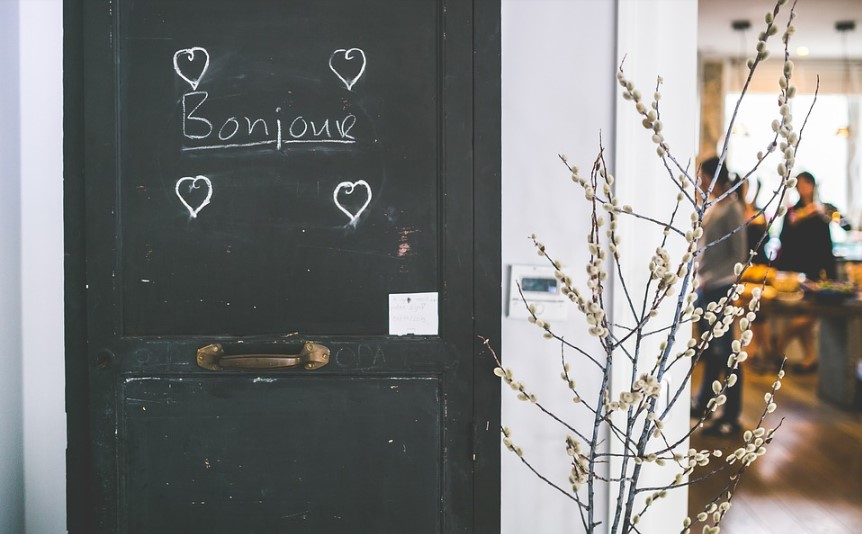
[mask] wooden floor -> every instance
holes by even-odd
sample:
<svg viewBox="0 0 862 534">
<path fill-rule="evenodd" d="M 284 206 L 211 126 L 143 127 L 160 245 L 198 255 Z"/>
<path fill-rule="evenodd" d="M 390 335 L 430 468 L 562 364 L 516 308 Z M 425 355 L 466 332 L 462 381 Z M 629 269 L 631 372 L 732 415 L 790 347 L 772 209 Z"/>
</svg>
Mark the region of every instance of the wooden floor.
<svg viewBox="0 0 862 534">
<path fill-rule="evenodd" d="M 731 509 L 721 524 L 721 534 L 797 533 L 862 534 L 862 411 L 841 410 L 819 400 L 816 395 L 817 375 L 794 375 L 788 371 L 777 397 L 778 410 L 768 418 L 767 427 L 775 426 L 783 416 L 784 421 L 766 455 L 757 460 L 743 477 L 734 495 Z M 742 424 L 744 428 L 753 428 L 763 407 L 763 396 L 774 380 L 774 376 L 747 372 L 744 379 Z M 695 517 L 707 502 L 721 490 L 726 481 L 713 478 L 691 487 L 689 502 L 690 516 Z M 703 437 L 695 433 L 691 446 L 697 449 L 735 451 L 743 438 L 729 439 Z M 702 527 L 698 525 L 692 532 L 700 532 Z"/>
</svg>

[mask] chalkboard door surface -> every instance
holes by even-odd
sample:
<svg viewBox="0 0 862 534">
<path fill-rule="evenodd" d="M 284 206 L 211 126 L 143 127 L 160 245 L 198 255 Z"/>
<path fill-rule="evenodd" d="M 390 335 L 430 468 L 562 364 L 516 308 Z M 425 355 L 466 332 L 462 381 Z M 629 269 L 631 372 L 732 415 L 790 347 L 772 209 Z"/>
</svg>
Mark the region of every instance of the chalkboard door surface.
<svg viewBox="0 0 862 534">
<path fill-rule="evenodd" d="M 67 334 L 70 532 L 87 533 L 395 533 L 492 532 L 498 530 L 498 387 L 477 334 L 494 336 L 499 326 L 499 2 L 428 0 L 197 0 L 70 0 L 65 3 Z"/>
</svg>

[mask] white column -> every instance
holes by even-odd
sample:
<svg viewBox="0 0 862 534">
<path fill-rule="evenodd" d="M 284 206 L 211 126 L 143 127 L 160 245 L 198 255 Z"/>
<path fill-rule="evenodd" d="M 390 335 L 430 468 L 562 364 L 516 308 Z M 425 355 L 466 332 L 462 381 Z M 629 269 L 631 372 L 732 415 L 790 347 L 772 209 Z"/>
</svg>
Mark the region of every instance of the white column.
<svg viewBox="0 0 862 534">
<path fill-rule="evenodd" d="M 66 531 L 65 513 L 66 491 L 65 450 L 66 446 L 64 334 L 63 325 L 63 175 L 62 131 L 63 105 L 62 54 L 62 2 L 58 0 L 29 0 L 20 2 L 21 180 L 21 225 L 22 235 L 24 459 L 26 518 L 26 532 L 36 534 L 58 534 Z"/>
<path fill-rule="evenodd" d="M 599 150 L 600 133 L 608 162 L 616 174 L 618 193 L 635 203 L 665 209 L 654 148 L 632 109 L 624 107 L 614 78 L 621 54 L 628 52 L 627 68 L 650 95 L 657 73 L 666 79 L 668 137 L 678 154 L 694 157 L 696 134 L 696 0 L 564 1 L 502 0 L 503 277 L 508 288 L 508 267 L 513 264 L 546 264 L 526 237 L 535 232 L 554 257 L 566 265 L 573 278 L 581 279 L 588 255 L 585 243 L 589 210 L 582 193 L 569 179 L 569 173 L 557 157 L 561 153 L 587 173 Z M 545 404 L 573 425 L 590 430 L 593 418 L 573 405 L 570 393 L 560 378 L 560 345 L 542 339 L 542 332 L 525 321 L 503 317 L 503 338 L 498 345 L 506 364 Z M 576 505 L 533 475 L 512 453 L 502 450 L 502 532 L 571 533 L 583 530 Z M 512 440 L 524 449 L 526 458 L 558 485 L 565 488 L 570 464 L 564 452 L 564 437 L 568 432 L 536 410 L 535 406 L 515 399 L 508 387 L 503 387 L 502 423 L 512 428 Z M 555 322 L 555 330 L 576 344 L 588 346 L 595 341 L 586 334 L 583 319 L 573 307 L 567 320 Z M 654 515 L 679 525 L 687 510 L 686 494 L 680 493 Z M 598 390 L 595 370 L 573 357 L 583 397 L 593 397 Z M 611 509 L 606 488 L 599 488 L 596 497 L 596 520 L 604 523 L 596 531 L 606 532 Z M 630 264 L 631 269 L 645 270 L 652 246 L 629 235 L 634 256 L 647 259 Z M 653 524 L 647 517 L 646 532 L 667 532 L 668 522 Z M 687 410 L 678 422 L 688 423 Z"/>
<path fill-rule="evenodd" d="M 690 162 L 693 169 L 697 155 L 698 116 L 697 99 L 697 0 L 620 0 L 618 4 L 617 61 L 624 59 L 625 76 L 639 88 L 647 105 L 653 100 L 657 77 L 662 76 L 660 108 L 665 137 L 673 154 L 684 166 Z M 624 100 L 617 85 L 614 159 L 616 192 L 621 202 L 660 220 L 668 220 L 674 206 L 677 192 L 656 152 L 656 145 L 651 141 L 652 131 L 644 128 L 632 102 Z M 622 252 L 628 260 L 623 266 L 622 275 L 630 287 L 642 288 L 648 277 L 647 264 L 661 242 L 661 229 L 632 218 L 623 218 L 619 230 Z M 670 492 L 668 498 L 657 501 L 644 516 L 638 527 L 641 532 L 656 534 L 681 530 L 682 521 L 687 514 L 687 489 Z M 664 426 L 668 436 L 684 436 L 689 424 L 689 388 L 686 388 Z M 662 469 L 645 470 L 640 485 L 666 485 L 679 470 L 675 465 Z M 632 324 L 619 280 L 615 275 L 614 296 L 614 321 Z M 662 336 L 655 336 L 644 344 L 642 361 L 646 371 L 652 367 Z M 631 384 L 631 373 L 624 366 L 615 365 L 612 380 L 615 390 L 622 391 Z M 675 392 L 688 369 L 678 366 L 667 374 L 666 387 Z M 666 247 L 677 261 L 684 251 L 682 240 L 677 238 Z M 666 306 L 653 323 L 658 326 L 669 323 L 673 308 Z M 677 220 L 687 225 L 691 209 L 682 211 Z M 684 344 L 691 331 L 685 327 L 676 338 Z"/>
<path fill-rule="evenodd" d="M 513 264 L 548 265 L 547 260 L 538 256 L 528 236 L 534 232 L 547 246 L 549 253 L 571 269 L 573 277 L 581 279 L 589 254 L 585 243 L 589 210 L 582 193 L 557 155 L 566 154 L 569 160 L 588 170 L 598 152 L 600 132 L 607 148 L 612 149 L 615 54 L 615 2 L 604 0 L 502 0 L 502 251 L 504 286 L 508 287 L 508 267 Z M 498 346 L 508 367 L 552 410 L 581 428 L 593 428 L 589 412 L 573 404 L 572 395 L 560 377 L 560 346 L 542 338 L 542 331 L 526 320 L 503 317 L 501 342 Z M 502 532 L 506 534 L 538 533 L 561 534 L 581 531 L 581 519 L 574 503 L 536 477 L 505 447 L 502 451 Z M 570 463 L 564 449 L 567 430 L 540 413 L 533 404 L 517 400 L 508 386 L 502 386 L 502 422 L 513 430 L 512 440 L 525 450 L 525 458 L 561 487 L 567 488 Z M 555 328 L 573 342 L 594 347 L 595 340 L 587 334 L 583 319 L 572 305 L 567 321 L 553 321 Z M 595 368 L 576 368 L 584 397 L 594 398 L 598 391 Z M 606 491 L 596 491 L 596 520 L 603 521 L 607 507 Z"/>
<path fill-rule="evenodd" d="M 0 350 L 0 533 L 22 532 L 24 527 L 22 410 L 21 301 L 20 180 L 19 104 L 18 1 L 0 2 L 0 71 L 3 75 L 3 81 L 0 85 L 0 113 L 3 123 L 0 133 L 0 225 L 0 328 L 0 338 L 3 344 Z"/>
</svg>

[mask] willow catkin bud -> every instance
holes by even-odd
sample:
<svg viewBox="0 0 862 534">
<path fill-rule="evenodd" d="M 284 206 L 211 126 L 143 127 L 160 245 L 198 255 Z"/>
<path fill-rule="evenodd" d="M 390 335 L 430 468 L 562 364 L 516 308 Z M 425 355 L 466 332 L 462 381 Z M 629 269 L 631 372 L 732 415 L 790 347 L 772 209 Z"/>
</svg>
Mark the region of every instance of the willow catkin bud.
<svg viewBox="0 0 862 534">
<path fill-rule="evenodd" d="M 798 144 L 799 139 L 799 135 L 797 132 L 793 131 L 789 133 L 788 138 L 788 142 L 794 145 Z"/>
</svg>

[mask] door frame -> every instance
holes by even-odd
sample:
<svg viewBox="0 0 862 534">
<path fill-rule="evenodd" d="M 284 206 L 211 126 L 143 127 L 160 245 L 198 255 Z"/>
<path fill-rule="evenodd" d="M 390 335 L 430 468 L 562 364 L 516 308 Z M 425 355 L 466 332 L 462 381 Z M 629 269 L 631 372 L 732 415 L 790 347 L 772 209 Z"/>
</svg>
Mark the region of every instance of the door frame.
<svg viewBox="0 0 862 534">
<path fill-rule="evenodd" d="M 500 532 L 500 384 L 493 374 L 494 362 L 477 335 L 499 341 L 501 326 L 501 93 L 500 88 L 501 30 L 501 0 L 474 0 L 473 9 L 473 209 L 474 219 L 472 240 L 474 309 L 472 330 L 476 336 L 473 346 L 473 468 L 474 492 L 472 533 Z M 67 430 L 67 530 L 73 534 L 92 532 L 95 517 L 92 489 L 99 481 L 92 478 L 93 471 L 89 408 L 90 398 L 89 367 L 100 364 L 97 355 L 90 354 L 87 342 L 87 277 L 85 227 L 86 202 L 85 191 L 84 39 L 84 0 L 63 0 L 64 164 L 64 201 L 65 359 Z"/>
</svg>

